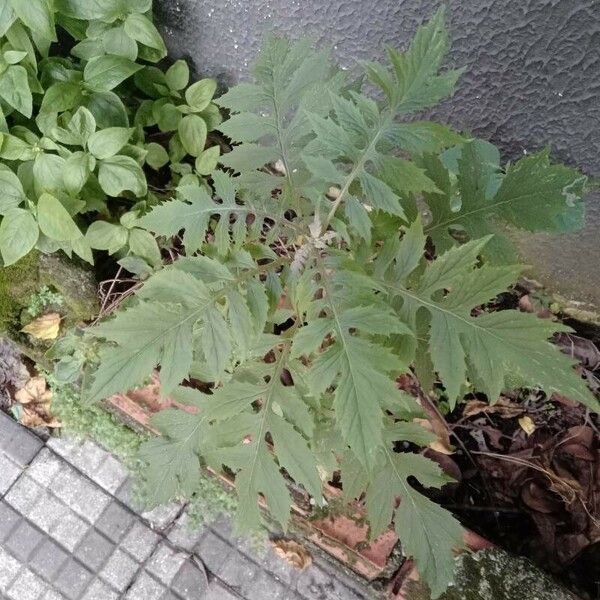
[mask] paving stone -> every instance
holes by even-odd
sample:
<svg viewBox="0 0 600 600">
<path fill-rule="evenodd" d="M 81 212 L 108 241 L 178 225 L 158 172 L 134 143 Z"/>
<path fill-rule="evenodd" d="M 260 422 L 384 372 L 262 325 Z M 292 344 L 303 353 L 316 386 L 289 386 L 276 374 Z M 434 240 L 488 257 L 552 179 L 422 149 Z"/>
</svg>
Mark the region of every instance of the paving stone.
<svg viewBox="0 0 600 600">
<path fill-rule="evenodd" d="M 76 547 L 90 529 L 89 525 L 85 523 L 82 519 L 73 512 L 69 510 L 55 526 L 49 534 L 72 553 Z"/>
<path fill-rule="evenodd" d="M 130 584 L 139 568 L 139 565 L 131 558 L 121 550 L 117 549 L 109 559 L 100 573 L 101 577 L 107 582 L 121 592 L 124 592 Z"/>
<path fill-rule="evenodd" d="M 200 600 L 204 598 L 207 592 L 208 586 L 207 576 L 203 569 L 190 560 L 186 560 L 174 579 L 171 584 L 172 589 L 180 595 L 183 600 Z"/>
<path fill-rule="evenodd" d="M 237 600 L 240 598 L 233 594 L 218 582 L 213 582 L 209 588 L 207 596 L 204 600 Z"/>
<path fill-rule="evenodd" d="M 37 499 L 42 493 L 42 488 L 32 479 L 25 474 L 16 481 L 8 492 L 5 497 L 6 501 L 23 514 L 27 514 L 30 509 L 36 503 Z"/>
<path fill-rule="evenodd" d="M 100 467 L 92 476 L 93 480 L 105 490 L 114 495 L 127 478 L 127 471 L 123 465 L 116 459 L 112 455 L 108 455 Z"/>
<path fill-rule="evenodd" d="M 75 551 L 75 556 L 85 565 L 94 572 L 97 572 L 108 559 L 115 549 L 114 543 L 109 540 L 96 530 L 92 529 L 85 536 Z"/>
<path fill-rule="evenodd" d="M 241 595 L 245 597 L 253 585 L 256 578 L 259 572 L 258 566 L 243 555 L 239 554 L 228 560 L 226 564 L 219 570 L 218 574 L 219 578 Z"/>
<path fill-rule="evenodd" d="M 0 495 L 5 494 L 17 479 L 22 471 L 21 467 L 17 465 L 14 461 L 9 458 L 9 456 L 0 451 Z"/>
<path fill-rule="evenodd" d="M 167 590 L 160 599 L 161 600 L 181 600 L 180 596 L 175 596 L 173 592 Z M 204 598 L 206 597 L 205 595 Z"/>
<path fill-rule="evenodd" d="M 50 492 L 43 492 L 28 512 L 28 517 L 30 521 L 45 532 L 49 533 L 56 524 L 69 512 L 69 508 L 52 495 Z"/>
<path fill-rule="evenodd" d="M 30 566 L 35 572 L 46 580 L 52 582 L 63 565 L 66 561 L 69 555 L 49 538 L 46 538 L 36 550 L 30 560 Z"/>
<path fill-rule="evenodd" d="M 55 478 L 60 470 L 65 467 L 66 463 L 45 447 L 38 454 L 27 471 L 28 476 L 44 487 L 48 487 Z"/>
<path fill-rule="evenodd" d="M 108 453 L 97 444 L 89 440 L 86 440 L 72 448 L 69 454 L 69 461 L 82 472 L 94 479 L 94 475 L 102 465 L 108 455 Z"/>
<path fill-rule="evenodd" d="M 158 547 L 146 567 L 148 571 L 163 583 L 168 586 L 171 582 L 182 566 L 187 558 L 185 554 L 175 551 L 162 542 Z"/>
<path fill-rule="evenodd" d="M 291 582 L 293 578 L 300 573 L 280 557 L 275 554 L 271 547 L 260 562 L 261 567 L 286 584 Z"/>
<path fill-rule="evenodd" d="M 297 590 L 302 596 L 308 600 L 321 600 L 325 598 L 328 600 L 361 600 L 361 597 L 352 591 L 336 578 L 329 573 L 317 566 L 314 565 L 300 574 L 297 584 Z"/>
<path fill-rule="evenodd" d="M 40 439 L 35 436 L 4 413 L 0 412 L 0 450 L 2 450 L 18 465 L 23 467 L 29 464 L 43 445 Z"/>
<path fill-rule="evenodd" d="M 20 524 L 14 529 L 5 544 L 5 548 L 17 559 L 24 563 L 28 561 L 34 550 L 43 541 L 43 534 L 41 533 L 26 521 L 22 520 Z"/>
<path fill-rule="evenodd" d="M 0 543 L 4 541 L 9 535 L 11 531 L 19 520 L 19 516 L 17 512 L 5 502 L 0 500 Z"/>
<path fill-rule="evenodd" d="M 6 592 L 10 584 L 20 571 L 21 567 L 20 563 L 0 546 L 0 592 Z"/>
<path fill-rule="evenodd" d="M 180 503 L 170 503 L 170 504 L 159 506 L 149 511 L 142 512 L 141 516 L 149 522 L 153 528 L 162 531 L 169 525 L 174 522 L 184 505 Z"/>
<path fill-rule="evenodd" d="M 46 444 L 51 449 L 60 456 L 68 460 L 81 444 L 74 438 L 66 436 L 64 437 L 50 437 Z"/>
<path fill-rule="evenodd" d="M 209 528 L 219 535 L 225 539 L 233 539 L 233 526 L 230 518 L 224 515 L 221 515 L 209 524 Z"/>
<path fill-rule="evenodd" d="M 163 585 L 146 573 L 142 573 L 137 579 L 125 597 L 126 600 L 160 600 L 165 593 L 166 589 Z"/>
<path fill-rule="evenodd" d="M 160 539 L 159 536 L 141 521 L 136 521 L 131 529 L 126 536 L 121 545 L 122 548 L 126 550 L 139 562 L 145 561 L 153 552 Z"/>
<path fill-rule="evenodd" d="M 55 591 L 50 589 L 42 596 L 40 600 L 66 600 L 64 596 Z"/>
<path fill-rule="evenodd" d="M 169 541 L 176 546 L 191 552 L 194 548 L 201 540 L 208 530 L 203 527 L 192 527 L 190 517 L 185 511 L 177 520 L 168 535 Z"/>
<path fill-rule="evenodd" d="M 118 500 L 119 500 L 134 512 L 138 512 L 138 508 L 137 504 L 135 500 L 135 482 L 133 478 L 129 477 L 125 479 L 125 480 L 118 490 L 115 495 Z"/>
<path fill-rule="evenodd" d="M 134 522 L 135 518 L 129 511 L 118 503 L 113 501 L 106 508 L 96 522 L 96 528 L 104 534 L 115 543 L 119 543 L 130 529 Z"/>
<path fill-rule="evenodd" d="M 60 572 L 55 582 L 57 589 L 70 600 L 78 600 L 86 589 L 93 578 L 93 574 L 78 562 L 72 558 L 70 558 Z"/>
<path fill-rule="evenodd" d="M 283 585 L 268 574 L 264 572 L 260 572 L 250 586 L 246 591 L 246 596 L 251 600 L 287 600 L 294 593 L 289 590 L 288 586 Z"/>
<path fill-rule="evenodd" d="M 9 588 L 8 591 L 8 597 L 12 600 L 39 600 L 40 596 L 47 590 L 47 587 L 42 580 L 29 570 L 23 570 Z"/>
<path fill-rule="evenodd" d="M 233 548 L 212 532 L 208 532 L 195 549 L 195 552 L 210 572 L 217 574 L 222 570 L 233 554 L 237 555 Z"/>
<path fill-rule="evenodd" d="M 88 588 L 82 600 L 118 600 L 118 594 L 110 589 L 106 584 L 99 580 L 95 580 Z"/>
<path fill-rule="evenodd" d="M 94 523 L 102 513 L 112 499 L 99 488 L 90 482 L 74 469 L 70 468 L 61 470 L 61 471 L 51 485 L 51 490 L 64 502 L 87 521 Z"/>
</svg>

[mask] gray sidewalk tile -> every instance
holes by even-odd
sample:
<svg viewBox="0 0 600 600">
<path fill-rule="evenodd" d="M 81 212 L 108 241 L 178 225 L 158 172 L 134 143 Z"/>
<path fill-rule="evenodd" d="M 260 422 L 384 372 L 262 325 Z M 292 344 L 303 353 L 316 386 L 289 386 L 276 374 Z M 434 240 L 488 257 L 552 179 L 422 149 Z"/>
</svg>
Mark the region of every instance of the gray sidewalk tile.
<svg viewBox="0 0 600 600">
<path fill-rule="evenodd" d="M 228 590 L 218 582 L 213 582 L 209 588 L 208 593 L 205 600 L 239 600 L 239 596 L 235 596 Z"/>
<path fill-rule="evenodd" d="M 19 520 L 19 515 L 15 510 L 4 501 L 0 500 L 0 544 L 8 537 L 11 531 Z"/>
<path fill-rule="evenodd" d="M 137 579 L 125 597 L 125 600 L 160 600 L 167 590 L 161 583 L 146 573 L 142 573 Z"/>
<path fill-rule="evenodd" d="M 12 554 L 15 558 L 24 563 L 27 563 L 34 550 L 39 546 L 44 538 L 43 534 L 33 527 L 25 520 L 23 519 L 19 524 L 12 532 L 4 544 L 5 549 Z"/>
<path fill-rule="evenodd" d="M 202 600 L 206 595 L 208 588 L 208 583 L 207 576 L 203 569 L 201 568 L 191 560 L 187 560 L 173 579 L 171 586 L 174 591 L 178 593 L 183 600 Z"/>
<path fill-rule="evenodd" d="M 163 542 L 158 547 L 153 555 L 146 565 L 146 569 L 155 577 L 168 587 L 186 560 L 187 556 L 182 553 L 174 551 Z"/>
<path fill-rule="evenodd" d="M 68 554 L 49 538 L 46 538 L 36 550 L 30 560 L 29 564 L 33 570 L 47 581 L 52 582 L 55 578 L 60 570 L 67 561 Z"/>
<path fill-rule="evenodd" d="M 233 536 L 229 519 L 222 516 L 211 525 L 195 531 L 189 527 L 190 518 L 183 504 L 173 503 L 141 514 L 131 501 L 131 480 L 118 460 L 95 443 L 52 438 L 43 449 L 40 441 L 21 427 L 0 415 L 0 448 L 7 444 L 2 434 L 8 431 L 11 437 L 10 455 L 0 449 L 0 491 L 8 490 L 0 501 L 0 598 L 14 600 L 362 600 L 367 597 L 351 591 L 343 577 L 315 564 L 301 575 L 276 556 L 271 549 L 262 554 L 248 541 Z"/>
<path fill-rule="evenodd" d="M 7 415 L 0 411 L 0 450 L 7 454 L 18 465 L 23 467 L 29 464 L 43 445 L 42 441 Z"/>
<path fill-rule="evenodd" d="M 56 578 L 55 583 L 56 588 L 65 596 L 70 600 L 78 600 L 91 582 L 93 578 L 93 574 L 79 563 L 71 557 L 66 563 Z"/>
<path fill-rule="evenodd" d="M 90 526 L 74 513 L 68 510 L 62 517 L 55 526 L 50 533 L 51 536 L 72 553 L 89 530 Z"/>
<path fill-rule="evenodd" d="M 153 552 L 160 539 L 159 536 L 141 521 L 136 521 L 122 542 L 121 547 L 134 557 L 137 561 L 142 562 L 146 560 Z"/>
<path fill-rule="evenodd" d="M 0 451 L 0 496 L 5 494 L 21 474 L 22 468 L 18 465 L 6 454 Z"/>
<path fill-rule="evenodd" d="M 48 589 L 42 580 L 29 570 L 23 570 L 8 589 L 8 597 L 12 600 L 39 600 L 43 593 Z"/>
<path fill-rule="evenodd" d="M 112 590 L 104 583 L 100 580 L 96 579 L 88 588 L 82 600 L 118 600 L 119 596 L 116 592 Z"/>
<path fill-rule="evenodd" d="M 95 523 L 96 528 L 114 542 L 119 544 L 131 528 L 134 523 L 135 519 L 134 515 L 125 508 L 118 502 L 112 501 L 106 507 Z"/>
<path fill-rule="evenodd" d="M 96 530 L 92 529 L 85 536 L 76 549 L 74 554 L 84 565 L 94 572 L 97 572 L 105 563 L 115 550 L 115 544 Z"/>
<path fill-rule="evenodd" d="M 7 551 L 0 547 L 0 592 L 6 592 L 13 580 L 14 580 L 21 569 L 21 563 L 10 555 Z"/>
<path fill-rule="evenodd" d="M 132 582 L 140 566 L 131 558 L 121 550 L 117 549 L 109 559 L 100 572 L 100 577 L 120 592 L 124 592 Z"/>
</svg>

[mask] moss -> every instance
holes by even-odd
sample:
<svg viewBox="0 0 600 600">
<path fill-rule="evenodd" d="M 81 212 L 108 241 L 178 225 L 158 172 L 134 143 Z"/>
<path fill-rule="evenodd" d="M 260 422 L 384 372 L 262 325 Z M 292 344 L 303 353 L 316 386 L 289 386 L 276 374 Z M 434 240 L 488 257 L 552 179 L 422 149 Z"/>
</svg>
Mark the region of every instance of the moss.
<svg viewBox="0 0 600 600">
<path fill-rule="evenodd" d="M 146 438 L 123 425 L 115 416 L 103 409 L 101 405 L 83 402 L 75 387 L 71 385 L 59 385 L 51 375 L 46 375 L 53 393 L 52 411 L 61 420 L 65 432 L 81 438 L 91 438 L 116 455 L 132 469 L 139 468 L 139 464 L 137 456 L 140 445 Z"/>
<path fill-rule="evenodd" d="M 15 264 L 8 267 L 0 268 L 0 331 L 5 332 L 11 337 L 17 333 L 20 328 L 20 313 L 28 304 L 32 295 L 36 292 L 39 284 L 38 273 L 39 254 L 31 253 Z"/>
</svg>

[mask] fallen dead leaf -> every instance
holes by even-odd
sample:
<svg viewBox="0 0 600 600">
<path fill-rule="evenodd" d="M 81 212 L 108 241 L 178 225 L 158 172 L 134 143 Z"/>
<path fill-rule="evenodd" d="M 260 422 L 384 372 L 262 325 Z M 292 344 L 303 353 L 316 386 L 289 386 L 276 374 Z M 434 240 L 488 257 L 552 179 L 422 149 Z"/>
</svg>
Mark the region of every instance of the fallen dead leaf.
<svg viewBox="0 0 600 600">
<path fill-rule="evenodd" d="M 426 419 L 416 418 L 412 420 L 427 430 L 433 433 L 437 436 L 437 439 L 430 443 L 428 447 L 436 452 L 443 454 L 450 455 L 455 453 L 455 449 L 450 442 L 450 436 L 447 428 L 439 420 L 433 419 Z"/>
<path fill-rule="evenodd" d="M 463 413 L 463 417 L 469 417 L 484 413 L 494 413 L 503 418 L 509 419 L 520 415 L 524 412 L 522 408 L 503 396 L 496 403 L 492 404 L 478 400 L 472 400 L 466 403 Z"/>
<path fill-rule="evenodd" d="M 529 416 L 525 415 L 518 419 L 519 424 L 522 430 L 529 436 L 533 434 L 536 430 L 536 426 L 533 420 Z"/>
<path fill-rule="evenodd" d="M 271 542 L 274 549 L 275 554 L 284 560 L 289 564 L 295 568 L 302 571 L 309 567 L 312 563 L 312 556 L 304 546 L 293 540 L 278 539 Z"/>
<path fill-rule="evenodd" d="M 21 404 L 22 410 L 20 420 L 23 425 L 30 428 L 41 427 L 49 427 L 53 428 L 60 427 L 61 423 L 51 414 L 52 391 L 47 389 L 47 384 L 45 379 L 40 376 L 32 378 L 19 390 L 15 393 L 15 400 Z"/>
<path fill-rule="evenodd" d="M 60 330 L 60 325 L 62 318 L 60 314 L 56 313 L 49 313 L 36 319 L 20 330 L 26 333 L 37 339 L 44 340 L 53 340 L 57 338 Z"/>
</svg>

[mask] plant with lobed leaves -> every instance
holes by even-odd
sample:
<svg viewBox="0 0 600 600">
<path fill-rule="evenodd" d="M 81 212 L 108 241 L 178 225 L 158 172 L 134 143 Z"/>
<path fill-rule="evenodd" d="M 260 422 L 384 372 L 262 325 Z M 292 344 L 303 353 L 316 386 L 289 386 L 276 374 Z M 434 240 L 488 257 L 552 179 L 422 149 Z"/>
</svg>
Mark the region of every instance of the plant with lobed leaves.
<svg viewBox="0 0 600 600">
<path fill-rule="evenodd" d="M 561 324 L 516 311 L 477 311 L 514 283 L 523 267 L 503 263 L 512 250 L 506 239 L 488 234 L 508 224 L 530 230 L 561 230 L 581 223 L 584 178 L 573 169 L 550 163 L 547 151 L 532 155 L 502 169 L 494 146 L 458 134 L 443 125 L 405 119 L 452 94 L 461 70 L 440 71 L 449 43 L 443 10 L 419 30 L 407 52 L 389 51 L 391 66 L 365 62 L 367 79 L 384 94 L 378 102 L 362 87 L 348 84 L 342 71 L 332 66 L 327 52 L 314 51 L 310 42 L 293 43 L 275 36 L 266 42 L 255 68 L 255 82 L 237 85 L 216 102 L 232 114 L 219 128 L 238 145 L 221 159 L 228 172 L 214 173 L 214 195 L 200 185 L 180 185 L 175 198 L 152 209 L 139 224 L 161 237 L 182 234 L 187 255 L 149 278 L 130 306 L 89 332 L 103 341 L 99 367 L 88 395 L 94 401 L 143 383 L 155 366 L 160 366 L 162 392 L 181 403 L 156 415 L 153 422 L 162 435 L 144 445 L 148 485 L 157 503 L 196 491 L 202 465 L 235 473 L 241 526 L 251 526 L 260 520 L 258 497 L 263 495 L 275 520 L 285 527 L 290 517 L 290 478 L 321 504 L 323 482 L 340 470 L 346 500 L 365 498 L 372 537 L 384 531 L 393 520 L 405 553 L 413 557 L 435 596 L 440 594 L 453 576 L 453 550 L 463 544 L 460 523 L 416 489 L 411 481 L 437 488 L 449 481 L 437 464 L 418 453 L 395 451 L 396 441 L 427 447 L 433 436 L 413 420 L 424 413 L 416 400 L 397 389 L 396 378 L 414 367 L 428 389 L 436 372 L 452 407 L 469 391 L 479 390 L 493 403 L 505 388 L 526 385 L 564 394 L 596 410 L 599 406 L 569 359 L 548 341 L 555 332 L 569 329 Z M 195 379 L 213 383 L 210 394 L 181 383 Z M 431 213 L 425 224 L 420 218 L 424 202 Z M 264 166 L 280 162 L 280 173 Z"/>
</svg>

